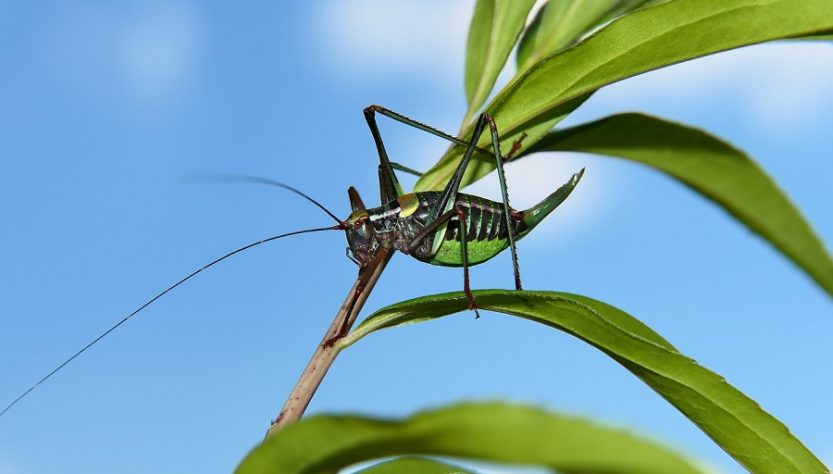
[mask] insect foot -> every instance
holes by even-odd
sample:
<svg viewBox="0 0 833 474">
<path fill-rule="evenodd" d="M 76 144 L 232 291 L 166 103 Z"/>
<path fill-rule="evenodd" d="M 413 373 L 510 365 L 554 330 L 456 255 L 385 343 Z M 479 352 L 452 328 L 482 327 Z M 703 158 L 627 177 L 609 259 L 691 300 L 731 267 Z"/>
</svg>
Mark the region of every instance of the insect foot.
<svg viewBox="0 0 833 474">
<path fill-rule="evenodd" d="M 478 306 L 473 296 L 473 295 L 468 287 L 466 287 L 465 292 L 469 300 L 469 304 L 468 308 L 469 310 L 473 310 L 475 313 L 475 319 L 479 319 L 480 315 L 478 310 Z"/>
</svg>

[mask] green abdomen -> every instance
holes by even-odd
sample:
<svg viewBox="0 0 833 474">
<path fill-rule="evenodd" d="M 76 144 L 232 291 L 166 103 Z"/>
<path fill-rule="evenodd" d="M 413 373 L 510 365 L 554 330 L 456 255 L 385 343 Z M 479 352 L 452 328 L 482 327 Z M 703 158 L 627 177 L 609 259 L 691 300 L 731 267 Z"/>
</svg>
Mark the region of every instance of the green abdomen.
<svg viewBox="0 0 833 474">
<path fill-rule="evenodd" d="M 465 226 L 461 226 L 459 221 L 455 218 L 450 221 L 445 231 L 444 240 L 433 257 L 426 260 L 428 263 L 445 266 L 462 266 L 461 238 L 466 238 L 469 265 L 475 265 L 486 261 L 497 255 L 508 247 L 508 228 L 502 204 L 479 197 L 465 194 L 458 194 L 457 205 L 463 211 Z M 524 223 L 518 220 L 510 219 L 515 235 L 519 235 L 523 231 Z M 465 236 L 461 231 L 465 228 Z"/>
<path fill-rule="evenodd" d="M 497 255 L 508 247 L 508 239 L 494 239 L 494 240 L 482 242 L 467 242 L 468 258 L 469 265 L 475 265 L 486 261 Z M 463 266 L 461 247 L 459 240 L 450 241 L 446 240 L 441 245 L 436 255 L 428 263 L 445 266 Z"/>
</svg>

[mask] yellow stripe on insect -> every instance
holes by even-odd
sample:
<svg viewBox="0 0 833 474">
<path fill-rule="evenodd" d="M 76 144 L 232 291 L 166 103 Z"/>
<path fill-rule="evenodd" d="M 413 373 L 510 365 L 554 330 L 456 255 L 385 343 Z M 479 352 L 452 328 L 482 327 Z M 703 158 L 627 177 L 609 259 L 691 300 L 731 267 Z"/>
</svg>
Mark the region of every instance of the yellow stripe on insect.
<svg viewBox="0 0 833 474">
<path fill-rule="evenodd" d="M 402 195 L 397 198 L 400 208 L 399 217 L 407 217 L 414 213 L 418 209 L 419 205 L 419 200 L 414 192 L 409 194 Z"/>
</svg>

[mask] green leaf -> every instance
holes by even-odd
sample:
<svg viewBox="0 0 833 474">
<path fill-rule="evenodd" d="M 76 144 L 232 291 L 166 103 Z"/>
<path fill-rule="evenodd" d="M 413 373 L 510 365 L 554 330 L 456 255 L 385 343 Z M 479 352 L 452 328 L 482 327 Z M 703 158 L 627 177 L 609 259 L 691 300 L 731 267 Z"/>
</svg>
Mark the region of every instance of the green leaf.
<svg viewBox="0 0 833 474">
<path fill-rule="evenodd" d="M 238 467 L 237 474 L 264 473 L 288 474 L 303 473 L 334 473 L 339 469 L 360 462 L 388 456 L 407 454 L 446 456 L 506 463 L 539 465 L 566 474 L 583 474 L 593 472 L 615 474 L 648 474 L 699 473 L 703 472 L 678 454 L 657 443 L 616 428 L 605 427 L 582 418 L 554 414 L 540 409 L 503 403 L 468 403 L 424 412 L 402 421 L 379 420 L 354 416 L 314 416 L 289 425 L 254 449 Z"/>
<path fill-rule="evenodd" d="M 613 116 L 590 123 L 550 133 L 532 147 L 526 150 L 524 154 L 540 151 L 577 151 L 617 157 L 645 164 L 671 176 L 720 206 L 741 222 L 767 240 L 809 274 L 820 286 L 833 296 L 833 260 L 809 224 L 771 178 L 743 152 L 703 131 L 649 116 L 631 113 Z"/>
<path fill-rule="evenodd" d="M 546 2 L 524 33 L 519 44 L 516 62 L 519 71 L 524 71 L 541 59 L 577 41 L 600 24 L 643 6 L 652 0 L 559 0 Z"/>
<path fill-rule="evenodd" d="M 758 404 L 730 385 L 720 376 L 704 368 L 680 353 L 668 342 L 638 320 L 616 308 L 586 297 L 563 293 L 531 291 L 482 290 L 473 292 L 479 307 L 531 320 L 566 332 L 596 347 L 622 365 L 647 384 L 689 418 L 728 453 L 749 470 L 758 473 L 823 473 L 827 471 L 818 459 L 781 423 L 762 409 Z M 434 319 L 469 308 L 465 293 L 457 292 L 419 298 L 393 305 L 377 311 L 339 343 L 345 348 L 373 331 L 403 324 Z"/>
<path fill-rule="evenodd" d="M 460 467 L 424 458 L 407 457 L 393 460 L 378 464 L 369 468 L 361 470 L 356 474 L 475 474 Z"/>
<path fill-rule="evenodd" d="M 478 0 L 476 4 L 474 14 L 470 25 L 467 46 L 465 76 L 465 88 L 469 106 L 466 116 L 466 123 L 483 104 L 488 97 L 500 72 L 503 68 L 512 49 L 522 30 L 534 0 Z"/>
<path fill-rule="evenodd" d="M 553 125 L 581 104 L 584 99 L 603 86 L 658 68 L 725 50 L 778 39 L 833 33 L 833 2 L 828 0 L 676 0 L 630 13 L 611 23 L 580 43 L 546 58 L 512 81 L 485 109 L 494 116 L 502 137 L 501 146 L 505 151 L 524 131 L 529 135 L 523 145 L 530 146 L 543 136 Z M 450 179 L 461 156 L 461 147 L 451 147 L 435 166 L 421 177 L 415 187 L 416 191 L 441 190 Z M 473 171 L 466 174 L 463 186 L 489 173 L 496 166 L 493 161 L 478 155 Z M 470 125 L 459 133 L 463 138 L 471 135 Z M 488 143 L 489 137 L 481 137 L 480 146 Z"/>
</svg>

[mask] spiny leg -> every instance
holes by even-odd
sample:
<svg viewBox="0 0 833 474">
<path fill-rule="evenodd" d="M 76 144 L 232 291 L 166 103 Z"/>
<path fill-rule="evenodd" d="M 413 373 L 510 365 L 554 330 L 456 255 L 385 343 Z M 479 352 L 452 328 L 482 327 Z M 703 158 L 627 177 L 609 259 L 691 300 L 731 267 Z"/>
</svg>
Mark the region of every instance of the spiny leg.
<svg viewBox="0 0 833 474">
<path fill-rule="evenodd" d="M 469 142 L 454 136 L 435 128 L 378 105 L 370 105 L 364 109 L 365 116 L 372 115 L 377 112 L 387 117 L 409 126 L 413 127 L 451 142 L 457 145 L 465 147 L 469 147 Z M 481 148 L 477 150 L 485 154 L 491 154 L 488 150 Z"/>
<path fill-rule="evenodd" d="M 462 181 L 463 176 L 474 152 L 477 144 L 490 118 L 487 114 L 481 114 L 476 124 L 470 141 L 451 179 L 444 189 L 438 202 L 437 208 L 433 216 L 433 218 L 453 208 L 455 204 L 458 191 Z"/>
<path fill-rule="evenodd" d="M 442 244 L 445 234 L 445 226 L 440 223 L 439 215 L 446 216 L 453 210 L 458 216 L 461 228 L 460 235 L 462 258 L 464 273 L 464 290 L 469 299 L 470 306 L 479 318 L 476 303 L 470 289 L 468 267 L 468 254 L 467 250 L 465 214 L 459 208 L 456 203 L 458 191 L 467 166 L 486 125 L 492 118 L 486 114 L 481 114 L 474 129 L 471 140 L 452 178 L 442 193 L 435 210 L 430 217 L 434 219 L 438 234 L 432 245 L 432 252 L 437 252 Z M 511 236 L 511 227 L 507 229 Z M 499 150 L 498 159 L 500 160 Z"/>
<path fill-rule="evenodd" d="M 368 110 L 379 113 L 387 117 L 449 141 L 460 146 L 468 147 L 469 143 L 462 139 L 456 137 L 433 127 L 398 113 L 379 105 L 372 105 L 365 108 L 366 114 Z M 503 159 L 507 161 L 511 160 L 520 148 L 523 141 L 527 136 L 526 132 L 522 132 L 520 137 L 514 141 L 509 153 Z M 491 155 L 491 151 L 480 147 L 476 147 L 476 151 L 484 154 Z M 401 171 L 412 172 L 411 170 L 405 169 Z M 393 163 L 395 170 L 397 163 Z"/>
<path fill-rule="evenodd" d="M 379 105 L 371 105 L 365 108 L 365 113 L 372 112 L 377 112 L 389 118 L 447 140 L 462 146 L 467 146 L 469 143 L 440 130 L 410 118 Z"/>
<path fill-rule="evenodd" d="M 478 129 L 486 114 L 481 114 L 475 127 L 471 141 L 464 140 L 378 105 L 370 105 L 364 109 L 364 114 L 374 139 L 380 159 L 380 183 L 382 191 L 383 204 L 401 195 L 403 192 L 393 171 L 395 169 L 413 174 L 420 177 L 422 173 L 390 161 L 384 146 L 375 116 L 377 112 L 387 117 L 409 126 L 413 127 L 446 140 L 456 145 L 467 147 L 467 153 L 472 154 L 476 151 L 485 155 L 491 155 L 490 151 L 477 146 L 481 133 Z M 510 160 L 519 149 L 521 143 L 526 135 L 522 134 L 520 138 L 514 142 L 509 154 L 502 158 L 506 161 Z M 464 158 L 461 162 L 469 160 Z"/>
<path fill-rule="evenodd" d="M 498 131 L 493 117 L 483 112 L 479 117 L 470 141 L 458 167 L 442 194 L 434 212 L 432 223 L 426 227 L 410 245 L 411 252 L 431 231 L 443 234 L 436 237 L 432 247 L 433 252 L 438 250 L 444 237 L 443 229 L 451 211 L 459 211 L 456 205 L 457 193 L 467 166 L 487 123 L 489 124 L 493 147 L 493 152 L 497 165 L 498 176 L 502 194 L 503 202 L 505 223 L 507 227 L 507 234 L 511 250 L 516 291 L 522 290 L 522 286 L 519 268 L 512 216 L 503 166 L 504 160 L 508 160 L 518 151 L 525 136 L 521 136 L 513 145 L 506 158 L 501 156 Z M 463 251 L 464 280 L 467 294 L 472 305 L 476 305 L 469 289 L 468 264 L 465 236 L 464 230 L 461 247 Z M 461 226 L 465 226 L 465 219 L 461 217 Z"/>
<path fill-rule="evenodd" d="M 468 267 L 468 257 L 466 235 L 465 213 L 460 210 L 456 203 L 458 192 L 463 176 L 487 123 L 491 122 L 491 117 L 486 114 L 481 114 L 474 129 L 471 140 L 468 144 L 465 152 L 452 178 L 448 183 L 429 218 L 430 224 L 425 227 L 409 246 L 410 250 L 414 248 L 428 235 L 433 232 L 437 235 L 432 243 L 432 253 L 436 253 L 444 241 L 445 235 L 445 227 L 449 219 L 455 214 L 459 217 L 461 228 L 461 246 L 464 275 L 464 289 L 470 301 L 470 309 L 474 309 L 479 318 L 479 313 L 476 308 L 476 304 L 470 289 Z M 500 159 L 499 150 L 498 151 L 498 159 Z M 511 226 L 509 230 L 511 235 Z"/>
<path fill-rule="evenodd" d="M 459 232 L 461 247 L 461 253 L 464 275 L 464 291 L 469 300 L 469 310 L 475 310 L 476 318 L 480 317 L 477 305 L 470 288 L 470 284 L 467 245 L 467 229 L 466 216 L 459 206 L 455 206 L 454 210 L 458 218 L 460 227 Z"/>
<path fill-rule="evenodd" d="M 437 232 L 439 228 L 457 214 L 456 210 L 453 209 L 443 214 L 430 224 L 423 228 L 408 245 L 408 254 L 412 253 L 424 240 L 427 237 L 433 233 Z"/>
<path fill-rule="evenodd" d="M 419 233 L 415 237 L 409 244 L 408 249 L 408 253 L 412 252 L 431 234 L 437 232 L 439 228 L 450 221 L 453 217 L 457 216 L 460 221 L 460 229 L 459 233 L 461 240 L 461 247 L 464 275 L 464 291 L 469 300 L 469 308 L 474 310 L 478 319 L 480 317 L 477 306 L 470 288 L 470 281 L 468 267 L 468 257 L 466 237 L 467 231 L 464 212 L 457 205 L 455 208 L 443 214 L 433 222 L 427 226 Z"/>
<path fill-rule="evenodd" d="M 439 233 L 432 244 L 432 254 L 436 253 L 444 239 L 444 227 L 455 212 L 458 191 L 465 171 L 474 152 L 477 148 L 477 144 L 487 124 L 493 123 L 493 119 L 488 114 L 482 113 L 479 117 L 474 129 L 471 140 L 468 144 L 462 158 L 455 171 L 429 216 L 427 224 L 410 245 L 412 251 L 422 240 L 433 232 Z M 499 145 L 495 144 L 495 149 L 500 160 Z M 493 142 L 496 136 L 493 132 Z M 366 108 L 365 112 L 373 107 Z"/>
<path fill-rule="evenodd" d="M 381 204 L 385 204 L 390 201 L 398 197 L 402 194 L 402 189 L 397 179 L 387 153 L 377 124 L 375 118 L 374 112 L 369 107 L 364 110 L 364 114 L 374 140 L 380 160 L 379 171 L 380 186 Z"/>
<path fill-rule="evenodd" d="M 507 228 L 507 233 L 511 251 L 515 283 L 516 290 L 521 291 L 522 287 L 520 275 L 514 231 L 511 215 L 511 210 L 509 202 L 508 191 L 504 173 L 503 164 L 504 160 L 500 152 L 499 138 L 497 128 L 494 119 L 489 115 L 483 114 L 489 124 L 493 146 L 494 155 L 497 165 L 498 178 L 503 200 L 504 212 Z M 510 158 L 516 152 L 520 145 L 520 140 L 511 146 L 513 147 L 508 156 Z"/>
<path fill-rule="evenodd" d="M 401 195 L 402 191 L 398 184 L 398 181 L 395 176 L 391 179 L 385 171 L 385 167 L 380 163 L 378 170 L 380 186 L 380 190 L 387 190 L 398 189 L 399 195 Z M 417 176 L 417 177 L 422 176 L 421 172 L 415 170 L 395 162 L 389 162 L 390 169 L 402 171 Z M 382 194 L 382 200 L 383 204 L 389 202 L 398 196 L 397 194 L 390 197 L 386 194 Z M 393 182 L 395 183 L 392 187 L 387 183 Z"/>
</svg>

